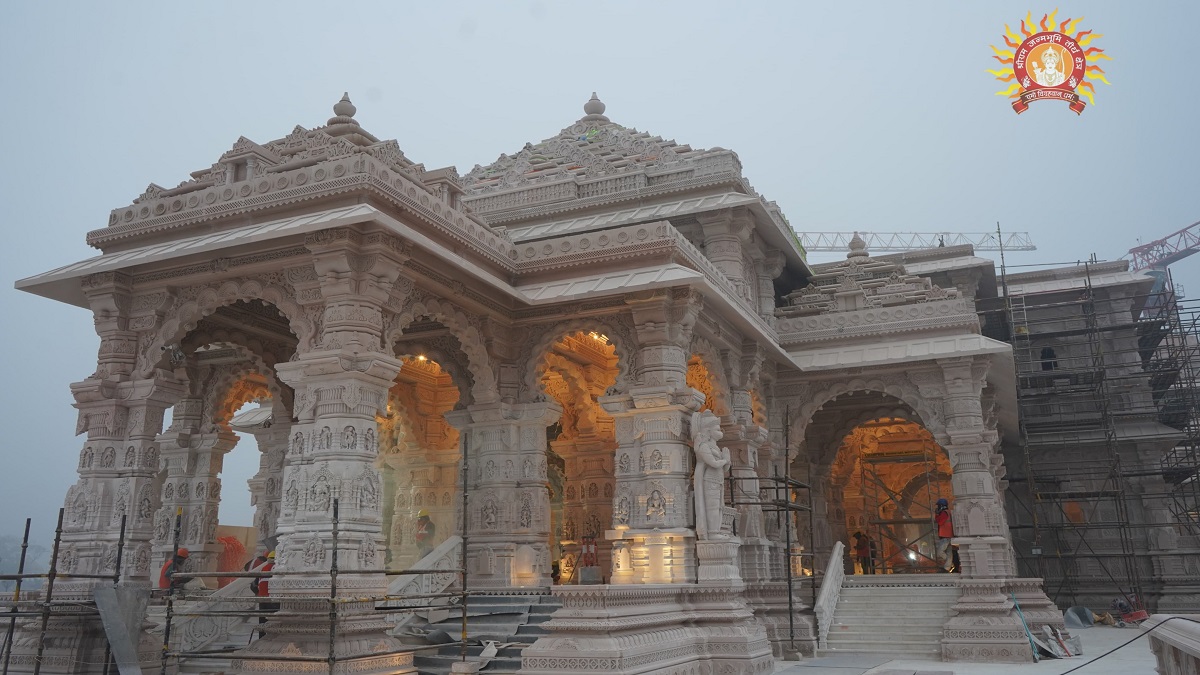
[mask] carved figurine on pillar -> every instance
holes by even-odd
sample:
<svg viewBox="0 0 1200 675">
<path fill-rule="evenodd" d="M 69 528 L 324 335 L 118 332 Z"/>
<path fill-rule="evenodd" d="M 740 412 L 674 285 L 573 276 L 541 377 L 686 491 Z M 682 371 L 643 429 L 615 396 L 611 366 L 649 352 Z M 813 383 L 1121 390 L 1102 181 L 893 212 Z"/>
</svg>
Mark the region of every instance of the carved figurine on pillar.
<svg viewBox="0 0 1200 675">
<path fill-rule="evenodd" d="M 730 463 L 729 452 L 716 443 L 723 435 L 720 418 L 709 410 L 692 414 L 691 429 L 696 463 L 694 477 L 694 489 L 696 528 L 697 537 L 701 540 L 724 538 L 729 535 L 723 526 L 723 484 L 726 471 Z"/>
</svg>

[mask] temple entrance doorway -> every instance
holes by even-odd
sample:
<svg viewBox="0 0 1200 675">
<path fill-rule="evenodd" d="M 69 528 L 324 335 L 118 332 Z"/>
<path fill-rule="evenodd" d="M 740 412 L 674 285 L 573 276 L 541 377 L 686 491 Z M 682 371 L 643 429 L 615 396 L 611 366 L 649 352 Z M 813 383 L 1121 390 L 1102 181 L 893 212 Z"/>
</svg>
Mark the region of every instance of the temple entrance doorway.
<svg viewBox="0 0 1200 675">
<path fill-rule="evenodd" d="M 835 541 L 842 541 L 846 548 L 844 561 L 846 573 L 865 574 L 935 573 L 940 569 L 935 515 L 938 499 L 944 499 L 953 507 L 952 468 L 946 453 L 913 405 L 883 391 L 857 390 L 838 395 L 820 404 L 803 427 L 803 450 L 792 464 L 792 476 L 813 485 L 816 513 L 813 537 L 818 566 L 826 566 Z"/>
<path fill-rule="evenodd" d="M 926 429 L 919 424 L 896 418 L 878 418 L 861 424 L 844 438 L 833 468 L 833 484 L 841 488 L 846 530 L 851 535 L 849 544 L 853 555 L 856 573 L 911 573 L 936 572 L 941 569 L 937 555 L 937 533 L 934 519 L 938 499 L 951 499 L 950 466 L 945 454 Z M 865 547 L 855 541 L 859 532 L 867 539 Z M 870 557 L 861 556 L 864 548 Z"/>
<path fill-rule="evenodd" d="M 597 402 L 618 380 L 618 357 L 614 345 L 604 333 L 580 331 L 566 335 L 551 345 L 539 365 L 540 383 L 544 392 L 562 407 L 562 416 L 547 429 L 547 469 L 550 510 L 549 544 L 553 568 L 557 565 L 557 584 L 601 583 L 611 568 L 611 544 L 605 537 L 605 531 L 612 528 L 613 516 L 615 432 L 614 420 Z"/>
</svg>

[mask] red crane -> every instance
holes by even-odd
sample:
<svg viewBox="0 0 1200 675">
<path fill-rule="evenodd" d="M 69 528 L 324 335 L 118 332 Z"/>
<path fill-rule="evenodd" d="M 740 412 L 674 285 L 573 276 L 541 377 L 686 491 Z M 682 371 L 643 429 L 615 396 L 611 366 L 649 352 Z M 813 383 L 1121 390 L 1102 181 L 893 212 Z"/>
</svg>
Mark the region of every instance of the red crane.
<svg viewBox="0 0 1200 675">
<path fill-rule="evenodd" d="M 1131 257 L 1131 270 L 1136 271 L 1148 269 L 1164 269 L 1169 265 L 1200 251 L 1200 222 L 1196 222 L 1174 233 L 1155 241 L 1130 249 L 1128 253 Z"/>
</svg>

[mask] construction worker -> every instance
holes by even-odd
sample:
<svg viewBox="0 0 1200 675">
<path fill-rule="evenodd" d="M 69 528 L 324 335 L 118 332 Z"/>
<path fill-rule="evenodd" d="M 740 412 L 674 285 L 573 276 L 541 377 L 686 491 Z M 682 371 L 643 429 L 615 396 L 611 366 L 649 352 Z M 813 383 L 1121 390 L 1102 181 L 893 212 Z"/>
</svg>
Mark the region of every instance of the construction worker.
<svg viewBox="0 0 1200 675">
<path fill-rule="evenodd" d="M 176 578 L 175 573 L 184 571 L 184 567 L 190 554 L 187 548 L 179 548 L 172 557 L 167 560 L 163 565 L 160 571 L 159 586 L 160 589 L 169 589 L 173 591 L 181 590 L 187 583 L 186 579 Z"/>
<path fill-rule="evenodd" d="M 269 583 L 270 575 L 254 578 L 251 583 L 251 590 L 256 597 L 269 597 Z M 264 573 L 272 570 L 275 562 L 275 551 L 271 550 L 262 557 L 264 561 L 257 571 Z M 279 610 L 280 604 L 276 602 L 260 601 L 259 606 L 261 612 L 274 612 Z M 259 624 L 265 624 L 267 619 L 264 613 L 259 615 Z M 264 631 L 260 628 L 259 633 L 261 638 Z"/>
<path fill-rule="evenodd" d="M 948 500 L 944 498 L 939 498 L 936 503 L 935 521 L 937 534 L 936 556 L 943 572 L 952 572 L 955 568 L 952 548 L 953 528 L 952 518 L 948 508 Z"/>
<path fill-rule="evenodd" d="M 875 574 L 874 558 L 872 548 L 873 542 L 863 532 L 859 531 L 854 534 L 854 549 L 862 570 L 862 574 Z"/>
<path fill-rule="evenodd" d="M 422 508 L 417 515 L 415 538 L 418 546 L 419 555 L 419 559 L 423 558 L 433 551 L 436 528 L 427 511 Z"/>
</svg>

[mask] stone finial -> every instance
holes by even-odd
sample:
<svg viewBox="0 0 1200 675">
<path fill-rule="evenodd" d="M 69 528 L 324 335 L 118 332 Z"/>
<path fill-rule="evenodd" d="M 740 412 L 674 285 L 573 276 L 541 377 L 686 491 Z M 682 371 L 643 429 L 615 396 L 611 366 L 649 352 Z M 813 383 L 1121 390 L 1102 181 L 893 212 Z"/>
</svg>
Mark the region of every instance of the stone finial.
<svg viewBox="0 0 1200 675">
<path fill-rule="evenodd" d="M 584 112 L 588 115 L 601 115 L 605 112 L 606 106 L 598 97 L 596 92 L 593 92 L 589 101 L 586 102 L 584 106 Z"/>
<path fill-rule="evenodd" d="M 348 92 L 345 92 L 339 102 L 334 105 L 333 108 L 335 115 L 343 117 L 353 117 L 356 112 L 356 108 L 349 99 Z"/>
<path fill-rule="evenodd" d="M 849 244 L 849 252 L 846 259 L 864 259 L 869 257 L 866 243 L 861 237 L 858 232 L 855 232 Z"/>
<path fill-rule="evenodd" d="M 600 100 L 595 92 L 593 92 L 591 98 L 585 103 L 584 108 L 585 115 L 581 121 L 586 121 L 609 122 L 609 118 L 603 115 L 606 108 L 605 104 Z"/>
</svg>

